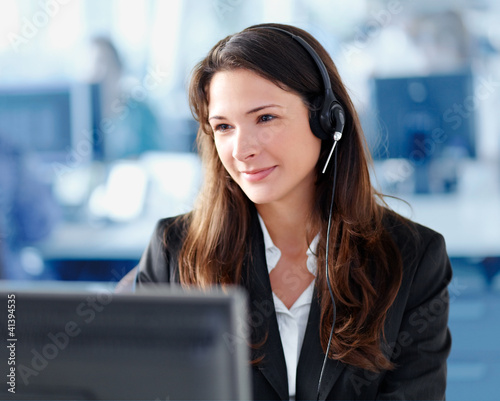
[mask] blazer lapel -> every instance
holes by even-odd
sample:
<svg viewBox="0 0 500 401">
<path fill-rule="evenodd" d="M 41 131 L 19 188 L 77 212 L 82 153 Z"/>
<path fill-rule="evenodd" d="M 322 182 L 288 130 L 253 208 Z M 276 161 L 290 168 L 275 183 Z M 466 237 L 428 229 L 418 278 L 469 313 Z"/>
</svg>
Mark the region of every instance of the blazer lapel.
<svg viewBox="0 0 500 401">
<path fill-rule="evenodd" d="M 316 399 L 320 374 L 324 359 L 324 353 L 321 346 L 319 329 L 320 315 L 320 307 L 318 295 L 315 288 L 305 335 L 299 359 L 297 371 L 297 387 L 296 400 L 300 399 L 309 400 Z M 335 383 L 344 369 L 346 365 L 338 361 L 327 359 L 323 376 L 319 397 L 320 400 L 325 400 L 328 395 L 331 391 Z"/>
<path fill-rule="evenodd" d="M 257 367 L 282 399 L 289 399 L 286 365 L 272 295 L 272 291 L 266 262 L 264 242 L 256 212 L 252 219 L 251 235 L 252 239 L 251 255 L 247 259 L 246 266 L 243 272 L 243 279 L 249 292 L 249 298 L 251 302 L 249 319 L 252 333 L 251 341 L 258 346 L 252 350 L 252 360 L 262 358 Z"/>
</svg>

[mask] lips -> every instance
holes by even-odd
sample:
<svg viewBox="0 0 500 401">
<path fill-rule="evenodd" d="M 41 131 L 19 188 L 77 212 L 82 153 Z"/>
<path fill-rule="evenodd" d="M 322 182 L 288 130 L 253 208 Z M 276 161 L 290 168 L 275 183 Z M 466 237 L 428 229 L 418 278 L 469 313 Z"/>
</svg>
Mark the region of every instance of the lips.
<svg viewBox="0 0 500 401">
<path fill-rule="evenodd" d="M 268 168 L 251 170 L 241 171 L 242 176 L 248 181 L 253 182 L 261 181 L 262 180 L 272 173 L 276 167 L 277 166 L 273 166 Z"/>
</svg>

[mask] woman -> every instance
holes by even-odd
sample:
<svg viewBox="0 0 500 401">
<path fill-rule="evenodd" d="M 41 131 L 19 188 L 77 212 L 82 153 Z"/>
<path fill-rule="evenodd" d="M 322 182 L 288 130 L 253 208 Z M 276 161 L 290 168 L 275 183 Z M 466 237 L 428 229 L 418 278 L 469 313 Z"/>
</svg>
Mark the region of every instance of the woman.
<svg viewBox="0 0 500 401">
<path fill-rule="evenodd" d="M 357 115 L 331 59 L 318 42 L 306 32 L 292 26 L 269 24 L 253 26 L 220 41 L 196 67 L 189 87 L 190 105 L 200 125 L 197 141 L 205 170 L 205 180 L 193 212 L 160 221 L 149 246 L 140 261 L 137 282 L 173 282 L 205 288 L 212 285 L 240 284 L 248 290 L 251 311 L 265 316 L 265 323 L 251 321 L 253 389 L 256 399 L 444 399 L 447 360 L 451 342 L 447 326 L 448 308 L 447 285 L 452 277 L 443 239 L 439 234 L 402 218 L 387 208 L 371 185 L 364 139 Z M 332 94 L 327 91 L 331 81 Z"/>
</svg>

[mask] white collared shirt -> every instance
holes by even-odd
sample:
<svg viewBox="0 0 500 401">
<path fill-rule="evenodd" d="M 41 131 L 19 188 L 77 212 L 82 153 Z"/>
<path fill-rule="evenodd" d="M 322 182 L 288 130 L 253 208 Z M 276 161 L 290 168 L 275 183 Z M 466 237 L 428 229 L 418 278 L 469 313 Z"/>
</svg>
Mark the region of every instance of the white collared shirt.
<svg viewBox="0 0 500 401">
<path fill-rule="evenodd" d="M 304 337 L 311 305 L 315 281 L 314 279 L 295 302 L 289 310 L 273 291 L 273 297 L 281 340 L 287 369 L 288 384 L 290 400 L 294 400 L 296 391 L 296 378 L 298 361 Z M 263 234 L 266 253 L 266 260 L 269 274 L 277 264 L 281 256 L 280 250 L 274 245 L 263 220 L 259 214 L 259 219 Z M 307 268 L 316 278 L 317 266 L 317 259 L 315 254 L 320 235 L 316 235 L 309 247 L 307 251 Z"/>
</svg>

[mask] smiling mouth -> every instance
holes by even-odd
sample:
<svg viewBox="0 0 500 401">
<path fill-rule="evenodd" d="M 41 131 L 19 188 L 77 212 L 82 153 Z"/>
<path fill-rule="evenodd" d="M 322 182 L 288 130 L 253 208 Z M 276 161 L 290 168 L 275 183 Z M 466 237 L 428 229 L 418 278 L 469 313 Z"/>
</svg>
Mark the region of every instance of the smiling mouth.
<svg viewBox="0 0 500 401">
<path fill-rule="evenodd" d="M 276 167 L 277 166 L 273 166 L 268 168 L 241 172 L 242 176 L 248 181 L 252 182 L 256 182 L 262 180 L 272 173 Z"/>
</svg>

